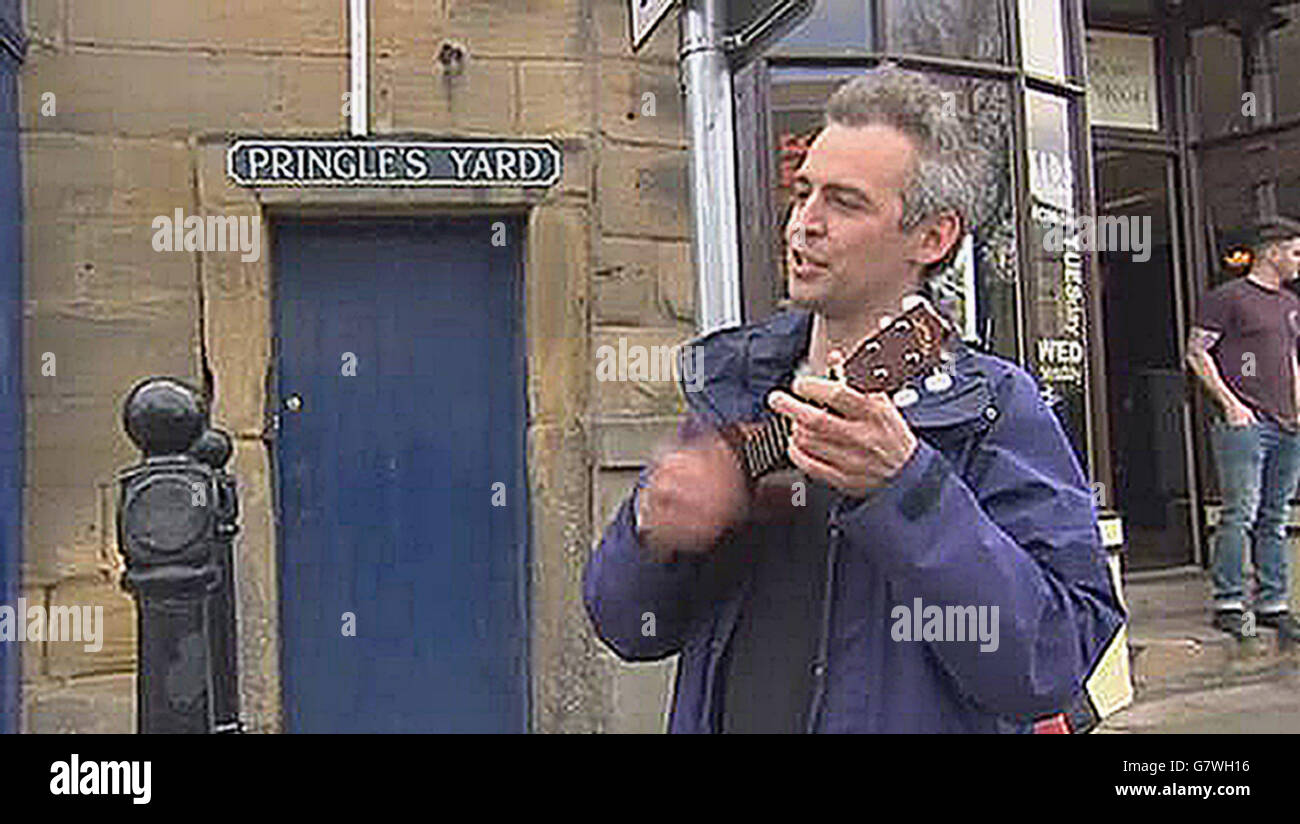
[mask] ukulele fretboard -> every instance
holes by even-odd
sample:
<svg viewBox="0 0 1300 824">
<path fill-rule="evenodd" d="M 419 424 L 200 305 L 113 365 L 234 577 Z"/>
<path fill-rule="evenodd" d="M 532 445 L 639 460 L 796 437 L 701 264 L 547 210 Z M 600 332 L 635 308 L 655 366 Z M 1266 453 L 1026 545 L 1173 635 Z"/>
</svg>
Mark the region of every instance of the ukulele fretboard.
<svg viewBox="0 0 1300 824">
<path fill-rule="evenodd" d="M 772 416 L 761 422 L 749 425 L 740 432 L 738 450 L 745 465 L 745 470 L 750 480 L 755 481 L 768 473 L 793 466 L 788 457 L 787 450 L 792 431 L 792 421 L 784 416 Z"/>
</svg>

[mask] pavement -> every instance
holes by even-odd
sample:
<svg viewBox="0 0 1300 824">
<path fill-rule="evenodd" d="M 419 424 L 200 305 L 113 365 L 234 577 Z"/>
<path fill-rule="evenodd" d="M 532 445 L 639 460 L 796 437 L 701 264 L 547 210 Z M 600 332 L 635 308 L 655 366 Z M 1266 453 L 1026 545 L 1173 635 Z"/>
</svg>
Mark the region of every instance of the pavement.
<svg viewBox="0 0 1300 824">
<path fill-rule="evenodd" d="M 1209 583 L 1205 573 L 1193 572 L 1124 582 L 1124 597 L 1130 611 L 1130 659 L 1135 695 L 1135 703 L 1104 720 L 1095 733 L 1300 733 L 1300 648 L 1282 649 L 1273 630 L 1259 626 L 1256 637 L 1240 642 L 1210 626 Z"/>
<path fill-rule="evenodd" d="M 1290 674 L 1247 685 L 1206 689 L 1154 699 L 1139 699 L 1135 704 L 1106 720 L 1093 734 L 1156 734 L 1212 733 L 1249 734 L 1300 733 L 1300 676 Z"/>
</svg>

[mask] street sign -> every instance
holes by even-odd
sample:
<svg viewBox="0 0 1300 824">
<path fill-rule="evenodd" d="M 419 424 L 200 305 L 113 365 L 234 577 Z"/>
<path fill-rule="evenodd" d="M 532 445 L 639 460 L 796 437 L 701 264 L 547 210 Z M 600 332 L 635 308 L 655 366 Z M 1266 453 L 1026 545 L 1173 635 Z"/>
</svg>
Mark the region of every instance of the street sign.
<svg viewBox="0 0 1300 824">
<path fill-rule="evenodd" d="M 722 5 L 724 23 L 723 30 L 723 46 L 734 65 L 743 65 L 808 15 L 815 6 L 816 0 L 714 0 Z M 629 0 L 631 16 L 632 51 L 637 53 L 673 6 L 678 5 L 678 0 Z M 687 4 L 693 0 L 680 0 Z"/>
<path fill-rule="evenodd" d="M 228 148 L 227 165 L 228 176 L 241 186 L 368 186 L 483 187 L 500 186 L 545 187 L 554 185 L 562 174 L 562 153 L 551 141 L 481 140 L 448 142 L 339 140 L 295 140 L 274 138 L 266 139 L 238 139 Z"/>
<path fill-rule="evenodd" d="M 747 63 L 809 15 L 816 4 L 816 0 L 725 0 L 725 25 L 724 46 L 733 65 L 737 68 Z"/>
<path fill-rule="evenodd" d="M 637 52 L 653 32 L 659 23 L 677 0 L 629 0 L 631 15 L 632 41 L 632 52 Z"/>
</svg>

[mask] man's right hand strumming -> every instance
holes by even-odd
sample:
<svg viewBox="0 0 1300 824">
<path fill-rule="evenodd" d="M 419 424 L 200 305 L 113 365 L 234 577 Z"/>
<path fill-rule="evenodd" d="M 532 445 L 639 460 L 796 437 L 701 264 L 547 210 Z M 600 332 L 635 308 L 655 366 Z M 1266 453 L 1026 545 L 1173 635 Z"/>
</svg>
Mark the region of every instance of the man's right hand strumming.
<svg viewBox="0 0 1300 824">
<path fill-rule="evenodd" d="M 706 435 L 669 453 L 657 462 L 645 487 L 638 492 L 636 518 L 638 540 L 659 558 L 670 559 L 677 553 L 703 553 L 713 549 L 726 530 L 742 522 L 747 515 L 748 495 L 745 481 L 735 456 L 719 435 Z"/>
</svg>

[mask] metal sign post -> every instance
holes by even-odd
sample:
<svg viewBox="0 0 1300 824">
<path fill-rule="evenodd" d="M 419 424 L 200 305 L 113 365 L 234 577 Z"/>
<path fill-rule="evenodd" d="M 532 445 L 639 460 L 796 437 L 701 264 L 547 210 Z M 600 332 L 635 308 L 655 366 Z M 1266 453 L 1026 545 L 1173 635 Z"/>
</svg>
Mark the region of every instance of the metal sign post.
<svg viewBox="0 0 1300 824">
<path fill-rule="evenodd" d="M 735 136 L 732 82 L 733 72 L 761 52 L 763 48 L 812 10 L 815 0 L 685 0 L 680 20 L 680 81 L 685 95 L 690 151 L 689 176 L 692 218 L 692 259 L 697 275 L 696 321 L 700 334 L 742 323 L 736 191 Z M 671 0 L 630 0 L 632 15 L 632 49 L 638 51 L 672 5 Z"/>
<path fill-rule="evenodd" d="M 735 138 L 731 71 L 723 47 L 723 0 L 690 0 L 680 19 L 680 78 L 684 88 L 690 149 L 689 178 L 692 225 L 692 259 L 696 272 L 696 323 L 699 334 L 742 323 L 738 228 L 736 212 Z"/>
</svg>

